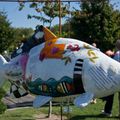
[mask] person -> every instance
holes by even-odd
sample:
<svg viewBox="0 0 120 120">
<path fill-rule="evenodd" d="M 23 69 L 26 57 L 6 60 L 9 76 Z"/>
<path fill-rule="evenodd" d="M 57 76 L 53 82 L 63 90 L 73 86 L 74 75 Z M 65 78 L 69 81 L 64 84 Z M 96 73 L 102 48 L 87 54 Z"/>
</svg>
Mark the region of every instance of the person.
<svg viewBox="0 0 120 120">
<path fill-rule="evenodd" d="M 106 55 L 112 58 L 114 58 L 114 54 L 116 54 L 111 50 L 107 50 L 105 53 Z"/>
<path fill-rule="evenodd" d="M 29 54 L 28 54 L 31 49 L 32 48 L 44 42 L 45 42 L 44 35 L 44 30 L 43 32 L 44 27 L 41 25 L 37 25 L 34 33 L 29 39 L 24 38 L 22 41 L 21 45 L 19 45 L 19 48 L 14 50 L 12 54 L 11 53 L 11 58 L 13 58 L 19 55 L 20 53 L 21 55 L 21 56 L 19 60 L 19 62 L 22 68 L 23 72 L 23 81 L 25 79 L 25 75 L 26 65 L 28 60 Z"/>
<path fill-rule="evenodd" d="M 103 98 L 102 97 L 103 101 L 106 101 L 104 108 L 105 109 L 103 109 L 101 114 L 107 117 L 111 117 L 112 115 L 112 110 L 114 97 L 114 94 L 107 96 Z"/>
<path fill-rule="evenodd" d="M 7 62 L 11 61 L 10 60 L 10 58 L 7 51 L 5 50 L 3 54 L 3 55 Z"/>
<path fill-rule="evenodd" d="M 44 36 L 43 27 L 42 25 L 37 25 L 34 33 L 28 40 L 24 37 L 21 42 L 21 44 L 20 42 L 18 47 L 16 47 L 16 49 L 12 52 L 11 57 L 12 58 L 13 58 L 17 56 L 22 53 L 22 54 L 25 53 L 29 53 L 30 49 L 34 47 L 34 46 L 38 46 L 37 45 L 42 43 L 45 42 Z"/>
<path fill-rule="evenodd" d="M 96 43 L 92 43 L 92 46 L 97 47 Z"/>
<path fill-rule="evenodd" d="M 107 96 L 103 98 L 102 99 L 106 101 L 104 108 L 104 110 L 102 110 L 102 115 L 109 117 L 112 116 L 112 110 L 114 98 L 114 94 Z M 115 47 L 116 45 L 116 52 L 115 53 L 110 50 L 106 51 L 105 54 L 110 57 L 119 62 L 120 62 L 120 40 L 119 38 L 116 42 Z"/>
<path fill-rule="evenodd" d="M 30 38 L 31 39 L 26 40 L 24 43 L 21 48 L 22 50 L 22 55 L 20 60 L 20 64 L 22 68 L 23 72 L 23 80 L 25 80 L 25 74 L 26 66 L 29 56 L 29 54 L 28 54 L 31 49 L 32 48 L 44 42 L 45 42 L 44 33 L 44 27 L 42 25 L 38 25 L 37 24 L 36 29 L 34 33 Z"/>
<path fill-rule="evenodd" d="M 19 54 L 17 53 L 18 47 L 16 47 L 11 54 L 11 59 L 17 56 Z"/>
<path fill-rule="evenodd" d="M 105 117 L 109 117 L 113 115 L 111 114 L 112 112 L 113 102 L 114 98 L 114 94 L 107 96 L 101 99 L 104 101 L 106 101 L 104 108 L 102 111 L 102 115 L 107 116 Z M 114 59 L 114 52 L 110 50 L 107 50 L 105 53 L 106 55 Z"/>
<path fill-rule="evenodd" d="M 17 56 L 22 53 L 22 49 L 21 46 L 23 45 L 23 41 L 26 39 L 22 39 L 22 41 L 20 42 L 18 42 L 18 44 L 16 48 L 15 48 L 11 54 L 11 59 L 16 57 Z"/>
<path fill-rule="evenodd" d="M 112 113 L 113 102 L 114 98 L 114 94 L 107 96 L 103 98 L 102 97 L 103 101 L 106 101 L 104 108 L 102 111 L 102 115 L 103 115 L 107 117 L 108 117 L 112 116 L 111 112 Z M 114 58 L 114 52 L 110 50 L 107 50 L 105 53 L 106 55 L 112 58 Z"/>
<path fill-rule="evenodd" d="M 31 36 L 33 37 L 29 37 L 31 38 L 29 39 L 23 44 L 22 49 L 22 53 L 29 53 L 30 49 L 34 47 L 34 46 L 38 46 L 37 45 L 42 43 L 45 42 L 44 36 L 43 27 L 42 25 L 39 26 L 38 24 L 36 27 L 35 33 Z"/>
<path fill-rule="evenodd" d="M 116 61 L 120 62 L 120 40 L 119 38 L 116 42 L 116 50 L 114 58 Z"/>
</svg>

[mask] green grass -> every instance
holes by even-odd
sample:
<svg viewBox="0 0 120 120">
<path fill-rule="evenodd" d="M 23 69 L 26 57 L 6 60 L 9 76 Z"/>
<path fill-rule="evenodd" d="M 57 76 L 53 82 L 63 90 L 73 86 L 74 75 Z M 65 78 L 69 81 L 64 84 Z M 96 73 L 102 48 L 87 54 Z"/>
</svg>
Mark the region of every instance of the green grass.
<svg viewBox="0 0 120 120">
<path fill-rule="evenodd" d="M 110 118 L 103 117 L 98 114 L 100 114 L 102 109 L 103 109 L 105 102 L 104 102 L 101 100 L 97 100 L 97 102 L 98 103 L 89 105 L 85 108 L 82 109 L 76 108 L 74 105 L 73 109 L 73 113 L 72 111 L 70 120 L 102 120 L 100 119 L 105 120 L 118 120 L 118 116 L 117 118 L 118 114 L 118 101 L 117 96 L 116 94 L 113 107 L 113 111 L 112 112 L 113 116 Z"/>
<path fill-rule="evenodd" d="M 21 109 L 17 109 L 11 110 L 7 110 L 4 114 L 0 115 L 0 120 L 35 120 L 33 117 L 34 114 L 39 114 L 37 110 L 35 110 L 32 108 L 25 108 Z"/>
<path fill-rule="evenodd" d="M 9 83 L 6 79 L 6 81 L 2 88 L 6 91 L 6 92 L 10 90 L 10 81 Z"/>
<path fill-rule="evenodd" d="M 0 115 L 0 120 L 35 120 L 35 116 L 34 118 L 35 115 L 40 115 L 41 113 L 45 113 L 47 117 L 48 111 L 48 107 L 44 107 L 37 109 L 35 109 L 31 107 L 27 108 L 23 108 L 11 110 L 7 110 L 5 113 Z M 54 113 L 54 114 L 58 114 L 59 112 L 59 107 L 53 107 Z"/>
<path fill-rule="evenodd" d="M 110 118 L 108 118 L 100 116 L 99 115 L 101 111 L 104 106 L 104 102 L 102 102 L 102 100 L 97 99 L 97 103 L 95 104 L 91 104 L 86 107 L 82 109 L 78 108 L 74 106 L 69 106 L 72 108 L 72 112 L 69 115 L 69 119 L 72 120 L 102 120 L 100 119 L 105 120 L 118 120 L 119 118 L 117 117 L 118 113 L 118 96 L 116 93 L 114 100 L 113 110 L 112 112 L 113 116 Z M 35 115 L 40 115 L 42 113 L 46 113 L 47 115 L 48 111 L 48 107 L 42 107 L 38 109 L 35 109 L 31 107 L 32 108 L 24 108 L 12 110 L 7 110 L 4 114 L 0 115 L 0 120 L 35 120 Z M 60 108 L 59 106 L 53 107 L 53 113 L 55 114 L 59 114 L 60 116 Z M 66 116 L 67 116 L 67 114 L 63 114 Z"/>
<path fill-rule="evenodd" d="M 103 100 L 97 99 L 97 103 L 95 104 L 91 104 L 86 107 L 82 109 L 76 107 L 72 105 L 73 106 L 69 106 L 72 108 L 72 112 L 69 115 L 64 113 L 65 116 L 69 116 L 69 120 L 102 120 L 100 119 L 105 120 L 120 120 L 118 117 L 117 118 L 119 112 L 118 111 L 118 94 L 116 94 L 114 98 L 114 102 L 112 114 L 113 116 L 110 118 L 99 116 L 99 113 L 100 115 L 102 109 L 103 109 L 105 102 L 101 101 Z M 0 120 L 35 120 L 35 115 L 40 115 L 41 113 L 45 113 L 47 116 L 48 112 L 48 107 L 42 107 L 38 109 L 35 109 L 31 107 L 32 108 L 23 108 L 11 110 L 7 110 L 5 113 L 0 115 Z M 55 106 L 52 108 L 53 110 L 52 114 L 53 113 L 59 115 L 60 115 L 60 106 Z M 6 85 L 4 87 L 5 90 L 8 90 L 9 86 L 9 83 L 6 83 Z"/>
</svg>

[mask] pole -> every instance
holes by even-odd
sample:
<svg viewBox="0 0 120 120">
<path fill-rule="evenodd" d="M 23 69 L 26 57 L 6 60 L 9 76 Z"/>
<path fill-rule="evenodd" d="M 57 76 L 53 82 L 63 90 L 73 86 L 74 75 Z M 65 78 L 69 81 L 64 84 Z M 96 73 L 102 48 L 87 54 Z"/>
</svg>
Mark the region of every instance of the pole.
<svg viewBox="0 0 120 120">
<path fill-rule="evenodd" d="M 62 29 L 61 24 L 61 0 L 59 0 L 59 37 L 61 34 Z"/>
<path fill-rule="evenodd" d="M 68 2 L 69 6 L 69 16 L 68 27 L 69 33 L 69 37 L 70 39 L 71 31 L 71 26 L 70 19 L 71 21 L 70 17 L 71 18 L 70 6 L 70 2 Z"/>
<path fill-rule="evenodd" d="M 52 113 L 52 101 L 49 102 L 49 107 L 48 118 L 50 118 Z"/>
<path fill-rule="evenodd" d="M 63 102 L 60 103 L 60 108 L 61 116 L 61 120 L 64 120 L 62 119 L 63 113 Z"/>
</svg>

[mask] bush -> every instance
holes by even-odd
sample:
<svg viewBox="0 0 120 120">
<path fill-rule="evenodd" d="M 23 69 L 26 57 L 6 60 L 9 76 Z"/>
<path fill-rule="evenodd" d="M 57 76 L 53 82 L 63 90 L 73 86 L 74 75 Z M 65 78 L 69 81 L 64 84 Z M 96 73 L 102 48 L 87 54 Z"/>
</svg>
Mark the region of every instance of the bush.
<svg viewBox="0 0 120 120">
<path fill-rule="evenodd" d="M 5 91 L 1 88 L 0 89 L 0 114 L 4 113 L 7 108 L 7 106 L 1 101 L 4 95 L 5 95 Z"/>
<path fill-rule="evenodd" d="M 1 100 L 0 102 L 0 114 L 4 113 L 7 108 L 7 107 Z"/>
</svg>

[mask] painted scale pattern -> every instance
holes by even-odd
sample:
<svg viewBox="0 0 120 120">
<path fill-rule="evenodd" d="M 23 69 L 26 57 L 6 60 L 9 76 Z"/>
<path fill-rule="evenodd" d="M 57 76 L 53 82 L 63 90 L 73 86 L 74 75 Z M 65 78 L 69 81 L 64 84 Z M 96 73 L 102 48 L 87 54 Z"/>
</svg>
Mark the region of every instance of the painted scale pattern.
<svg viewBox="0 0 120 120">
<path fill-rule="evenodd" d="M 41 95 L 50 96 L 57 97 L 70 95 L 83 93 L 85 92 L 83 87 L 82 78 L 82 73 L 83 61 L 82 59 L 78 59 L 75 64 L 73 76 L 73 79 L 69 77 L 65 76 L 63 77 L 58 81 L 57 81 L 53 78 L 48 79 L 50 80 L 44 81 L 39 78 L 34 81 L 30 81 L 28 84 L 28 89 L 34 94 Z"/>
</svg>

